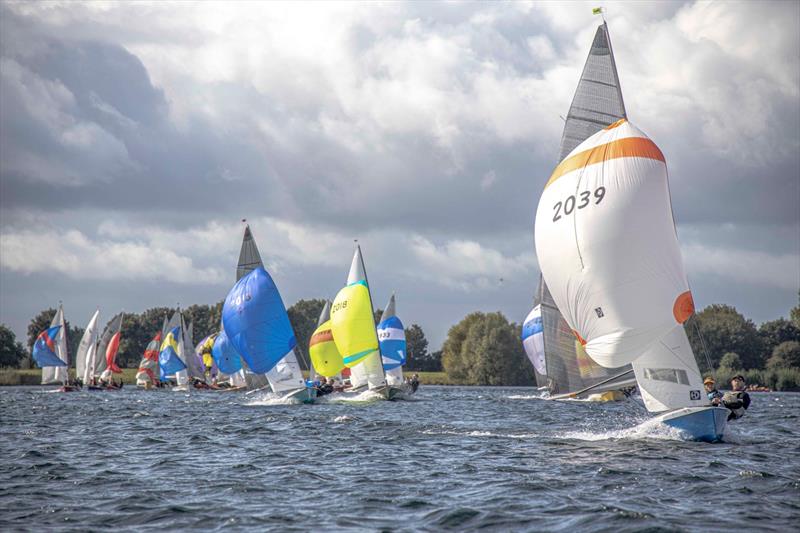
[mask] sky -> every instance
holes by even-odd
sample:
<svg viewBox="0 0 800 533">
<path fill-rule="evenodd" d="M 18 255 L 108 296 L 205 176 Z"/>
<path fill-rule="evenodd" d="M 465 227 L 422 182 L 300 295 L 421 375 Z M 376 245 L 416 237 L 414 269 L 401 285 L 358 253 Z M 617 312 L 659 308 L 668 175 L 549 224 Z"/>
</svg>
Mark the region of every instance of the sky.
<svg viewBox="0 0 800 533">
<path fill-rule="evenodd" d="M 361 243 L 375 305 L 382 308 L 394 290 L 401 320 L 421 325 L 436 350 L 452 327 L 471 311 L 502 311 L 508 319 L 520 323 L 531 306 L 539 275 L 533 239 L 534 214 L 543 186 L 554 168 L 565 115 L 600 18 L 591 14 L 596 2 L 449 2 L 165 3 L 167 2 L 0 2 L 0 320 L 22 337 L 33 315 L 62 301 L 69 320 L 83 326 L 97 306 L 107 319 L 117 312 L 221 301 L 234 282 L 244 218 L 248 219 L 264 260 L 288 306 L 302 298 L 333 298 L 346 279 L 356 238 Z M 800 285 L 800 2 L 660 2 L 604 3 L 629 119 L 657 143 L 666 156 L 679 241 L 697 307 L 726 302 L 757 323 L 789 315 Z"/>
</svg>

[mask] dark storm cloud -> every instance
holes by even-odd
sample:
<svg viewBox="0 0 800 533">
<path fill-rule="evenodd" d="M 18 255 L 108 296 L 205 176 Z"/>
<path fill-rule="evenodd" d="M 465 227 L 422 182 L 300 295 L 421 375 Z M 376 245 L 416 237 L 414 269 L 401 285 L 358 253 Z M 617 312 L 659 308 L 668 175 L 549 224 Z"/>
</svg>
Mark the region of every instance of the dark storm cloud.
<svg viewBox="0 0 800 533">
<path fill-rule="evenodd" d="M 324 9 L 271 10 L 270 4 L 116 4 L 98 11 L 92 3 L 42 8 L 37 4 L 0 4 L 0 203 L 3 234 L 21 250 L 29 228 L 38 228 L 64 255 L 78 262 L 84 254 L 112 257 L 86 259 L 97 268 L 123 264 L 127 253 L 166 253 L 171 240 L 207 240 L 209 252 L 182 245 L 161 263 L 176 273 L 148 283 L 146 269 L 119 268 L 119 279 L 138 279 L 117 298 L 138 309 L 173 299 L 211 301 L 227 289 L 228 255 L 235 255 L 238 219 L 260 217 L 262 253 L 276 261 L 286 299 L 321 296 L 341 282 L 352 237 L 370 238 L 383 257 L 369 259 L 401 293 L 404 307 L 442 338 L 450 324 L 472 308 L 503 309 L 513 318 L 523 317 L 536 283 L 532 228 L 539 195 L 554 165 L 562 123 L 594 29 L 585 8 L 568 4 L 408 3 L 374 5 L 326 4 Z M 756 287 L 773 281 L 721 272 L 721 276 L 747 288 L 729 298 L 761 320 L 783 312 L 797 295 L 784 289 L 794 270 L 800 203 L 800 110 L 796 91 L 797 58 L 782 52 L 798 41 L 792 26 L 799 18 L 780 4 L 767 4 L 761 15 L 776 27 L 772 41 L 753 31 L 767 57 L 753 58 L 746 43 L 728 41 L 725 29 L 751 17 L 747 5 L 720 11 L 716 5 L 660 3 L 628 5 L 611 29 L 630 117 L 662 147 L 669 162 L 674 208 L 684 246 L 702 256 L 686 260 L 697 292 L 718 300 L 721 284 L 710 285 L 710 273 L 728 258 L 755 264 L 763 258 L 792 270 L 769 293 L 769 303 L 755 302 Z M 71 297 L 83 313 L 95 306 L 79 294 L 92 292 L 91 277 L 62 260 L 49 265 L 32 257 L 30 261 L 4 262 L 2 320 L 23 322 L 43 305 L 25 297 L 38 282 Z M 204 276 L 207 285 L 185 283 L 183 276 Z M 320 249 L 336 258 L 319 260 Z"/>
</svg>

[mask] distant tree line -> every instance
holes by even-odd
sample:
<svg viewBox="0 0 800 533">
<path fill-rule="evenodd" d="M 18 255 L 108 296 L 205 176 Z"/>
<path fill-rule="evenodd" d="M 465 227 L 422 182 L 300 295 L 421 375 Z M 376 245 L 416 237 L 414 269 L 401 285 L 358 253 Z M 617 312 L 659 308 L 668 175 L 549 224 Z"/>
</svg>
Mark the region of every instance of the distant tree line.
<svg viewBox="0 0 800 533">
<path fill-rule="evenodd" d="M 161 329 L 165 317 L 169 318 L 178 309 L 167 307 L 155 307 L 140 313 L 124 313 L 121 338 L 117 359 L 119 367 L 136 368 L 147 345 Z M 0 323 L 0 367 L 32 367 L 30 350 L 37 336 L 49 327 L 57 310 L 50 307 L 37 314 L 30 322 L 27 329 L 27 346 L 23 346 L 10 328 Z M 323 299 L 299 300 L 287 310 L 297 341 L 297 351 L 301 366 L 307 370 L 309 365 L 308 343 L 317 325 L 319 316 L 325 303 Z M 405 369 L 413 371 L 441 371 L 441 352 L 427 353 L 428 342 L 420 325 L 413 324 L 406 330 L 409 356 Z M 182 310 L 186 321 L 193 324 L 193 347 L 207 336 L 220 330 L 222 305 L 222 301 L 210 305 L 200 304 L 192 305 Z M 70 366 L 74 367 L 78 346 L 85 329 L 64 320 L 67 333 L 67 347 L 70 358 Z M 113 316 L 108 316 L 102 324 L 102 329 L 110 322 Z M 376 325 L 382 313 L 379 308 L 376 312 Z"/>
<path fill-rule="evenodd" d="M 719 381 L 725 381 L 736 373 L 743 373 L 749 380 L 781 390 L 800 389 L 800 304 L 790 310 L 789 319 L 781 318 L 765 322 L 757 326 L 731 306 L 720 304 L 710 305 L 692 317 L 684 326 L 703 373 L 716 375 Z M 509 321 L 500 313 L 475 312 L 468 315 L 450 329 L 441 351 L 429 352 L 425 333 L 419 325 L 413 323 L 405 329 L 407 342 L 406 371 L 445 371 L 450 382 L 475 385 L 534 385 L 533 368 L 525 357 L 520 337 L 520 325 Z M 147 344 L 161 328 L 164 318 L 175 312 L 174 308 L 156 307 L 139 314 L 126 313 L 123 322 L 123 332 L 118 355 L 119 366 L 136 368 Z M 51 308 L 42 311 L 32 319 L 28 327 L 28 346 L 22 346 L 9 328 L 0 323 L 0 366 L 15 367 L 30 363 L 29 350 L 39 333 L 48 327 L 57 310 Z M 297 338 L 297 353 L 303 367 L 308 368 L 308 342 L 317 324 L 325 299 L 299 300 L 287 310 Z M 220 329 L 222 302 L 211 305 L 193 305 L 183 310 L 187 321 L 193 323 L 193 344 Z M 84 329 L 66 322 L 71 366 Z M 382 310 L 376 309 L 375 322 L 379 321 Z"/>
</svg>

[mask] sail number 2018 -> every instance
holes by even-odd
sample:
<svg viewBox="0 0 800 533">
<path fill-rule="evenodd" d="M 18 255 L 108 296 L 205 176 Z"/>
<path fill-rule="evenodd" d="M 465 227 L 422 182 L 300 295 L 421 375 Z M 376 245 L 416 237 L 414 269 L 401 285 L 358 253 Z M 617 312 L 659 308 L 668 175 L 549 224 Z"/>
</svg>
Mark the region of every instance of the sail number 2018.
<svg viewBox="0 0 800 533">
<path fill-rule="evenodd" d="M 578 194 L 576 199 L 575 195 L 569 196 L 566 200 L 557 202 L 553 208 L 555 212 L 552 220 L 555 222 L 562 218 L 562 211 L 564 216 L 568 216 L 576 209 L 582 209 L 586 207 L 590 204 L 593 196 L 595 205 L 599 204 L 604 198 L 606 191 L 606 187 L 600 186 L 592 192 L 590 191 L 584 191 Z"/>
</svg>

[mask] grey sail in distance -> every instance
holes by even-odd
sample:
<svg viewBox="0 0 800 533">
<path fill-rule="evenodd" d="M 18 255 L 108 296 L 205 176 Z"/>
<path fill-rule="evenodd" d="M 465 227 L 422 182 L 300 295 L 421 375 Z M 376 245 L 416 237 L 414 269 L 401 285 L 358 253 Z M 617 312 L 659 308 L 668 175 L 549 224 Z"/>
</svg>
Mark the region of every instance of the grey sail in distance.
<svg viewBox="0 0 800 533">
<path fill-rule="evenodd" d="M 237 267 L 236 280 L 239 280 L 253 270 L 259 267 L 264 267 L 257 247 L 251 232 L 249 225 L 246 225 Z"/>
<path fill-rule="evenodd" d="M 590 136 L 618 120 L 627 117 L 607 26 L 604 22 L 598 27 L 567 116 L 562 136 L 558 161 L 562 161 L 569 153 Z M 547 376 L 535 372 L 538 386 L 547 387 L 551 394 L 569 394 L 591 386 L 627 371 L 632 371 L 620 380 L 613 380 L 590 392 L 594 393 L 636 385 L 631 365 L 610 369 L 599 366 L 580 350 L 574 335 L 558 309 L 541 275 L 535 301 L 541 308 Z"/>
<path fill-rule="evenodd" d="M 605 23 L 598 27 L 566 119 L 560 147 L 559 162 L 588 137 L 620 119 L 627 117 L 607 26 Z"/>
</svg>

